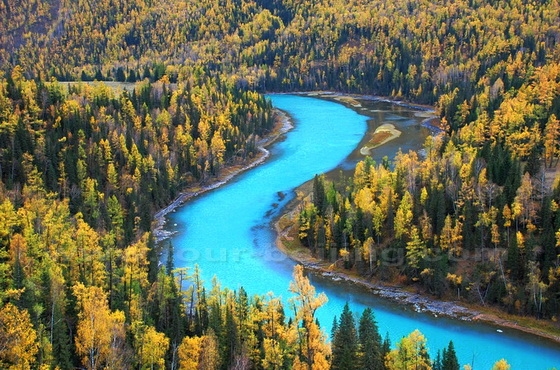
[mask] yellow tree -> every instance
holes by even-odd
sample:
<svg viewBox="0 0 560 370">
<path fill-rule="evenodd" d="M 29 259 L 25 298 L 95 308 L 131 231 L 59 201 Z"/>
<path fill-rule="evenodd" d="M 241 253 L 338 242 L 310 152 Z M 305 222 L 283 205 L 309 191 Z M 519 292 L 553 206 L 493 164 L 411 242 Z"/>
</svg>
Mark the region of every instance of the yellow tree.
<svg viewBox="0 0 560 370">
<path fill-rule="evenodd" d="M 299 356 L 296 356 L 294 363 L 294 369 L 305 369 L 310 370 L 329 369 L 329 364 L 327 359 L 330 354 L 330 348 L 327 344 L 325 335 L 316 322 L 315 317 L 316 310 L 327 302 L 327 296 L 323 293 L 316 295 L 315 288 L 303 274 L 303 266 L 295 265 L 293 275 L 294 279 L 290 284 L 289 290 L 297 295 L 293 299 L 296 318 L 294 325 L 300 327 L 298 335 Z"/>
<path fill-rule="evenodd" d="M 405 236 L 409 235 L 411 223 L 413 218 L 413 202 L 411 194 L 406 190 L 403 196 L 395 215 L 394 224 L 395 238 L 401 238 Z"/>
<path fill-rule="evenodd" d="M 203 337 L 201 354 L 199 366 L 200 369 L 204 369 L 213 370 L 217 369 L 220 365 L 220 356 L 218 344 L 218 339 L 213 330 L 209 329 L 205 336 Z"/>
<path fill-rule="evenodd" d="M 502 359 L 498 361 L 493 365 L 492 370 L 510 370 L 511 367 L 505 359 Z"/>
<path fill-rule="evenodd" d="M 121 311 L 111 312 L 109 308 L 106 295 L 101 288 L 94 286 L 85 287 L 81 282 L 73 287 L 73 291 L 78 303 L 78 321 L 75 340 L 77 354 L 81 356 L 83 365 L 90 370 L 103 368 L 113 363 L 114 368 L 118 368 L 119 358 L 121 354 L 119 351 L 122 347 L 125 339 L 125 334 L 124 323 L 125 319 L 124 315 Z"/>
<path fill-rule="evenodd" d="M 137 333 L 136 344 L 137 342 L 136 348 L 138 359 L 143 369 L 148 368 L 152 370 L 156 369 L 163 369 L 165 365 L 165 354 L 169 346 L 169 338 L 166 337 L 164 333 L 157 332 L 155 328 L 150 326 L 140 328 Z"/>
<path fill-rule="evenodd" d="M 224 156 L 226 148 L 224 141 L 219 131 L 216 131 L 213 136 L 211 140 L 210 147 L 212 153 L 214 164 L 215 169 L 216 167 L 216 173 L 218 172 L 224 161 Z"/>
<path fill-rule="evenodd" d="M 521 184 L 517 190 L 512 207 L 514 211 L 514 216 L 519 218 L 522 224 L 526 226 L 527 230 L 531 232 L 535 230 L 536 228 L 533 221 L 536 217 L 536 210 L 533 197 L 534 190 L 530 174 L 526 172 L 522 178 Z"/>
<path fill-rule="evenodd" d="M 15 305 L 8 303 L 0 309 L 0 367 L 4 369 L 30 369 L 34 363 L 38 348 L 37 334 L 32 325 L 30 316 L 27 310 L 20 310 Z"/>
<path fill-rule="evenodd" d="M 124 273 L 122 279 L 124 290 L 128 305 L 128 313 L 130 322 L 140 321 L 142 317 L 141 306 L 142 296 L 142 292 L 148 290 L 148 268 L 149 262 L 147 258 L 148 248 L 148 242 L 149 234 L 145 233 L 139 241 L 127 247 L 124 252 Z"/>
<path fill-rule="evenodd" d="M 281 347 L 277 340 L 269 338 L 264 338 L 263 344 L 264 356 L 262 360 L 262 364 L 263 368 L 276 370 L 281 368 L 284 362 L 284 352 Z"/>
<path fill-rule="evenodd" d="M 197 370 L 199 365 L 199 361 L 201 353 L 203 337 L 196 336 L 192 337 L 187 336 L 183 340 L 181 344 L 178 348 L 179 363 L 180 369 L 185 370 Z"/>
<path fill-rule="evenodd" d="M 96 231 L 89 226 L 83 219 L 81 213 L 76 214 L 76 229 L 75 236 L 77 255 L 78 268 L 80 273 L 80 280 L 86 285 L 104 286 L 106 276 L 105 267 L 100 257 L 102 254 L 102 249 L 99 240 L 99 236 Z"/>
<path fill-rule="evenodd" d="M 462 252 L 461 242 L 462 244 L 462 225 L 459 220 L 455 220 L 455 225 L 453 225 L 453 220 L 451 215 L 447 215 L 444 221 L 444 226 L 443 226 L 439 240 L 440 246 L 443 251 L 448 251 L 449 255 L 453 257 L 459 257 Z"/>
<path fill-rule="evenodd" d="M 262 330 L 264 334 L 263 348 L 264 356 L 261 361 L 262 365 L 265 369 L 281 369 L 287 358 L 291 357 L 293 347 L 297 339 L 297 329 L 292 326 L 288 326 L 284 324 L 284 316 L 282 304 L 280 298 L 274 298 L 270 292 L 263 303 L 263 307 L 260 313 L 262 325 Z"/>
<path fill-rule="evenodd" d="M 544 149 L 545 163 L 548 167 L 552 167 L 554 159 L 557 158 L 560 152 L 560 149 L 558 144 L 560 140 L 560 121 L 553 113 L 549 118 L 549 119 L 545 128 Z"/>
<path fill-rule="evenodd" d="M 17 213 L 12 203 L 9 199 L 4 199 L 0 204 L 0 245 L 6 247 L 10 237 L 11 237 L 13 230 L 19 222 Z"/>
<path fill-rule="evenodd" d="M 365 259 L 369 261 L 369 267 L 370 271 L 373 270 L 373 260 L 375 255 L 374 250 L 375 243 L 374 242 L 372 237 L 368 237 L 365 241 L 362 246 L 362 254 L 364 258 Z"/>
<path fill-rule="evenodd" d="M 423 334 L 419 330 L 415 330 L 406 337 L 403 337 L 397 344 L 397 348 L 391 351 L 386 358 L 386 367 L 390 370 L 400 370 L 404 369 L 409 370 L 428 370 L 432 368 L 426 345 L 426 340 Z"/>
<path fill-rule="evenodd" d="M 220 355 L 218 351 L 218 340 L 212 329 L 209 329 L 204 336 L 185 337 L 178 350 L 180 369 L 185 370 L 195 370 L 199 369 L 210 370 L 216 370 L 219 366 Z"/>
<path fill-rule="evenodd" d="M 420 161 L 418 155 L 415 151 L 410 151 L 406 155 L 399 151 L 395 158 L 395 171 L 397 174 L 397 176 L 402 176 L 405 185 L 405 189 L 412 194 L 416 194 L 417 188 L 417 177 L 420 172 Z"/>
<path fill-rule="evenodd" d="M 426 243 L 421 237 L 417 227 L 416 226 L 412 226 L 410 234 L 410 240 L 406 244 L 406 258 L 408 266 L 414 269 L 418 269 L 420 266 L 420 262 L 426 257 L 428 252 L 427 250 Z"/>
</svg>

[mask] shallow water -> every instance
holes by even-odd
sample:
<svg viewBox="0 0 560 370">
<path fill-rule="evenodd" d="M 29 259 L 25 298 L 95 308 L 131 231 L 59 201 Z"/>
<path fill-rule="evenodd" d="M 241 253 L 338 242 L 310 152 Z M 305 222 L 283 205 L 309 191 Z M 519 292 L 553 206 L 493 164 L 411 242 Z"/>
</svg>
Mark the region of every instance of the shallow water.
<svg viewBox="0 0 560 370">
<path fill-rule="evenodd" d="M 274 242 L 275 236 L 271 222 L 294 195 L 293 189 L 318 174 L 337 168 L 350 168 L 360 158 L 353 151 L 363 139 L 369 118 L 334 102 L 309 97 L 289 95 L 270 95 L 273 105 L 291 114 L 295 125 L 283 141 L 276 143 L 271 149 L 271 157 L 263 164 L 238 176 L 228 184 L 189 201 L 169 217 L 168 230 L 177 232 L 172 239 L 175 250 L 175 266 L 182 267 L 200 266 L 203 278 L 208 284 L 215 275 L 223 287 L 238 289 L 242 285 L 249 294 L 265 294 L 271 290 L 276 296 L 282 296 L 285 304 L 290 296 L 288 289 L 294 263 L 276 249 Z M 494 327 L 441 318 L 415 312 L 375 297 L 362 288 L 316 276 L 309 276 L 318 292 L 325 292 L 330 301 L 317 312 L 320 322 L 329 335 L 334 316 L 339 315 L 345 302 L 349 302 L 353 311 L 360 314 L 366 306 L 373 307 L 382 337 L 388 332 L 393 344 L 417 328 L 427 337 L 431 355 L 453 340 L 461 364 L 472 363 L 475 369 L 489 369 L 495 361 L 505 357 L 514 369 L 546 369 L 555 366 L 560 369 L 560 347 L 545 340 L 506 330 L 499 334 Z M 385 102 L 366 102 L 363 107 L 374 111 L 371 126 L 390 122 L 403 132 L 400 137 L 377 149 L 372 156 L 378 161 L 387 154 L 391 159 L 399 148 L 404 151 L 420 149 L 430 131 L 419 125 L 423 118 L 410 108 L 398 107 Z"/>
</svg>

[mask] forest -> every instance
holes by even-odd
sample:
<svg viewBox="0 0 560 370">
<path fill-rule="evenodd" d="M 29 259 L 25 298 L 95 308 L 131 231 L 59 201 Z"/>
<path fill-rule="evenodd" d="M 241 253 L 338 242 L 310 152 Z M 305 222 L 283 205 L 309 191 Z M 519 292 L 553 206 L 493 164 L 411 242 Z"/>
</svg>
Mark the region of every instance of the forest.
<svg viewBox="0 0 560 370">
<path fill-rule="evenodd" d="M 272 131 L 276 114 L 262 93 L 323 90 L 376 95 L 436 107 L 443 132 L 427 140 L 423 153 L 402 153 L 379 164 L 368 158 L 358 164 L 352 177 L 334 182 L 319 174 L 313 181 L 313 192 L 295 221 L 301 242 L 314 253 L 371 278 L 420 286 L 435 297 L 450 297 L 555 324 L 560 307 L 560 183 L 557 175 L 560 147 L 560 5 L 557 0 L 449 1 L 318 0 L 306 2 L 287 0 L 192 1 L 170 0 L 28 0 L 0 2 L 0 359 L 0 367 L 18 369 L 122 368 L 247 369 L 402 368 L 411 358 L 423 368 L 456 369 L 453 342 L 434 359 L 428 359 L 423 334 L 414 332 L 393 347 L 379 336 L 373 312 L 363 312 L 357 325 L 347 310 L 342 312 L 329 341 L 312 314 L 327 298 L 316 294 L 299 269 L 294 270 L 293 301 L 288 303 L 271 296 L 250 298 L 244 291 L 230 291 L 215 282 L 207 293 L 194 266 L 177 270 L 171 256 L 163 255 L 152 233 L 154 214 L 189 186 L 208 183 L 228 166 L 249 163 L 257 154 L 258 142 Z M 504 360 L 495 368 L 508 368 Z"/>
</svg>

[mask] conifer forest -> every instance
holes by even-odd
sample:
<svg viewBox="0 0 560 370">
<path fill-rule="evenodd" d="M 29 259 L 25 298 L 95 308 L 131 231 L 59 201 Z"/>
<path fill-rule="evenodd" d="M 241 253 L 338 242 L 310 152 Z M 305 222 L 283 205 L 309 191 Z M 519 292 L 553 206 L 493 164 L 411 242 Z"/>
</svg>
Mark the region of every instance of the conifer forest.
<svg viewBox="0 0 560 370">
<path fill-rule="evenodd" d="M 422 152 L 401 152 L 379 164 L 367 156 L 342 178 L 317 174 L 293 221 L 298 242 L 312 254 L 335 262 L 340 269 L 376 281 L 410 286 L 435 299 L 448 299 L 541 323 L 560 336 L 560 1 L 402 0 L 158 0 L 4 0 L 0 2 L 0 368 L 5 369 L 374 369 L 461 369 L 455 350 L 462 344 L 451 342 L 430 356 L 425 336 L 416 330 L 394 344 L 378 330 L 374 308 L 352 313 L 348 306 L 335 317 L 331 333 L 314 315 L 328 298 L 314 289 L 301 266 L 296 266 L 288 291 L 290 302 L 272 294 L 260 296 L 202 281 L 197 266 L 174 266 L 172 248 L 163 249 L 154 236 L 154 216 L 188 187 L 208 185 L 231 166 L 244 166 L 259 157 L 259 143 L 274 131 L 278 115 L 264 93 L 331 91 L 344 94 L 371 95 L 435 108 L 439 131 L 427 139 Z M 494 369 L 509 369 L 506 358 L 494 364 Z M 391 250 L 404 250 L 403 255 L 391 255 Z"/>
</svg>

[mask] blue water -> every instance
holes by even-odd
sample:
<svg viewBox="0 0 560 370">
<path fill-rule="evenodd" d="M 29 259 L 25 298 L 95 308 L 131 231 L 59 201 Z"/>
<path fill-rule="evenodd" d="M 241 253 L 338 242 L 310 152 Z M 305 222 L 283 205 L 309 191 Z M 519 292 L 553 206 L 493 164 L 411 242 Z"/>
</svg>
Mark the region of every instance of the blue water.
<svg viewBox="0 0 560 370">
<path fill-rule="evenodd" d="M 274 243 L 275 235 L 271 223 L 286 203 L 294 197 L 293 189 L 318 174 L 326 172 L 340 165 L 347 166 L 353 160 L 348 157 L 362 139 L 366 130 L 368 117 L 359 114 L 337 103 L 303 96 L 285 95 L 270 95 L 274 106 L 287 112 L 292 116 L 295 126 L 286 136 L 286 140 L 276 143 L 271 149 L 271 157 L 263 164 L 237 177 L 228 184 L 189 201 L 169 217 L 170 230 L 178 232 L 172 240 L 175 250 L 175 263 L 177 267 L 191 267 L 198 263 L 202 271 L 202 277 L 208 284 L 215 275 L 223 287 L 238 289 L 242 285 L 249 294 L 265 294 L 269 292 L 282 297 L 285 304 L 291 295 L 288 291 L 294 263 L 276 249 Z M 548 369 L 555 366 L 560 369 L 560 347 L 545 340 L 506 330 L 499 334 L 494 327 L 441 318 L 415 312 L 374 297 L 364 289 L 316 276 L 309 276 L 318 292 L 326 292 L 329 302 L 316 312 L 320 322 L 329 335 L 334 316 L 339 315 L 346 301 L 350 303 L 352 310 L 360 314 L 366 306 L 373 307 L 382 337 L 388 332 L 393 344 L 417 328 L 427 337 L 431 356 L 453 339 L 461 365 L 473 364 L 475 369 L 490 369 L 493 363 L 505 357 L 514 369 Z M 420 149 L 425 138 L 411 123 L 419 123 L 421 119 L 414 120 L 414 112 L 403 108 L 395 110 L 389 107 L 390 112 L 383 116 L 388 103 L 379 103 L 382 107 L 375 117 L 376 121 L 385 120 L 408 129 L 398 140 L 383 148 L 383 155 L 393 154 L 399 149 Z"/>
</svg>

